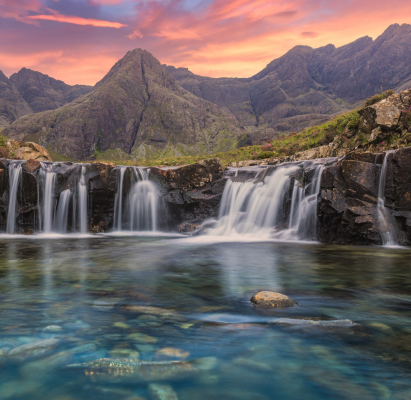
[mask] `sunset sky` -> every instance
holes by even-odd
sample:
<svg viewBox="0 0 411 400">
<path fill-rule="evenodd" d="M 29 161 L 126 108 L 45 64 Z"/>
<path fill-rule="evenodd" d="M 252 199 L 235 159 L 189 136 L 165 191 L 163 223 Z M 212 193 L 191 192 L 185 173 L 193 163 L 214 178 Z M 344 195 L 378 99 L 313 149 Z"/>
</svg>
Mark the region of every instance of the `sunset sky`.
<svg viewBox="0 0 411 400">
<path fill-rule="evenodd" d="M 262 69 L 270 62 L 298 44 L 319 47 L 330 43 L 340 46 L 366 35 L 376 38 L 392 23 L 411 23 L 411 0 L 296 0 L 288 1 L 272 0 L 38 0 L 0 0 L 0 69 L 8 76 L 24 67 L 40 71 L 70 84 L 94 84 L 103 77 L 117 60 L 124 56 L 127 51 L 137 48 L 143 48 L 150 52 L 162 62 L 179 67 L 187 67 L 195 73 L 208 76 L 250 77 Z"/>
</svg>

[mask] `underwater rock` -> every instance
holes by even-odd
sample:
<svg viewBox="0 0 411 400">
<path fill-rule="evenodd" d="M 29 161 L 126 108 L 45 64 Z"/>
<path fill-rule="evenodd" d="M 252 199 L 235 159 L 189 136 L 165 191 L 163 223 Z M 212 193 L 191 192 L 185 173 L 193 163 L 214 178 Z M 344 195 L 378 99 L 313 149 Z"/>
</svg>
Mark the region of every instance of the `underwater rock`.
<svg viewBox="0 0 411 400">
<path fill-rule="evenodd" d="M 37 357 L 45 355 L 60 343 L 60 340 L 56 339 L 44 339 L 46 340 L 41 340 L 23 345 L 15 348 L 8 353 L 8 356 L 11 357 L 24 360 L 24 359 Z"/>
<path fill-rule="evenodd" d="M 80 364 L 76 364 L 68 365 L 67 368 L 84 370 L 85 375 L 89 376 L 94 380 L 99 380 L 112 383 L 129 381 L 135 383 L 163 381 L 182 380 L 189 378 L 200 371 L 194 363 L 178 361 L 159 362 L 136 362 L 126 359 L 103 358 L 93 361 Z"/>
<path fill-rule="evenodd" d="M 289 297 L 285 295 L 278 293 L 267 291 L 263 291 L 254 295 L 250 300 L 255 306 L 260 307 L 268 307 L 275 308 L 292 307 L 298 304 Z"/>
<path fill-rule="evenodd" d="M 158 341 L 157 338 L 141 333 L 135 333 L 128 335 L 126 338 L 135 342 L 142 343 L 155 343 Z"/>
<path fill-rule="evenodd" d="M 150 399 L 155 400 L 178 400 L 178 397 L 176 393 L 170 385 L 153 383 L 148 385 L 148 390 L 150 395 Z"/>
<path fill-rule="evenodd" d="M 326 327 L 333 326 L 350 327 L 358 325 L 352 321 L 347 319 L 341 320 L 327 320 L 329 321 L 321 320 L 308 320 L 292 318 L 278 318 L 269 322 L 275 324 L 298 325 L 305 326 L 310 325 Z"/>
<path fill-rule="evenodd" d="M 179 359 L 185 359 L 189 357 L 190 353 L 186 351 L 176 348 L 167 347 L 157 351 L 155 357 L 156 360 L 160 360 Z"/>
<path fill-rule="evenodd" d="M 44 332 L 50 332 L 54 333 L 62 331 L 62 327 L 57 325 L 50 325 L 44 328 L 43 329 Z"/>
</svg>

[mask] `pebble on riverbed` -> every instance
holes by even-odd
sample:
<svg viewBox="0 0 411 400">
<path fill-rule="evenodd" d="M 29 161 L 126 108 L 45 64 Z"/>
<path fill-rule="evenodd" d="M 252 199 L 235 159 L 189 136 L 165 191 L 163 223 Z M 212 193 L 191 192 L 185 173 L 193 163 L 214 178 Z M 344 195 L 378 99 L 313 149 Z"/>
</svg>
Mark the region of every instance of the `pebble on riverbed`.
<svg viewBox="0 0 411 400">
<path fill-rule="evenodd" d="M 289 297 L 285 295 L 278 293 L 267 291 L 263 291 L 254 295 L 250 300 L 256 307 L 273 308 L 294 307 L 297 303 Z"/>
</svg>

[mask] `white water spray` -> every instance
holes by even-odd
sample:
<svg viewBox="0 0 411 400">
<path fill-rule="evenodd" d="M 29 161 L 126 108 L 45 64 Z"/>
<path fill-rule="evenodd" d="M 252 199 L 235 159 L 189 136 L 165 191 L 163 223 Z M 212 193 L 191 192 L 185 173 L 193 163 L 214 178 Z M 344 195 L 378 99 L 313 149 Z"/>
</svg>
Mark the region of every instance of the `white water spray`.
<svg viewBox="0 0 411 400">
<path fill-rule="evenodd" d="M 395 231 L 394 226 L 391 215 L 385 206 L 385 191 L 387 168 L 387 163 L 388 155 L 395 150 L 391 150 L 386 152 L 381 168 L 378 191 L 378 220 L 380 227 L 380 231 L 384 247 L 385 246 L 392 246 L 396 244 Z"/>
<path fill-rule="evenodd" d="M 86 171 L 86 167 L 82 165 L 81 170 L 81 175 L 80 180 L 78 184 L 78 189 L 79 211 L 80 229 L 80 233 L 87 233 L 88 224 L 87 205 L 88 201 L 87 190 L 87 186 Z"/>
<path fill-rule="evenodd" d="M 14 234 L 15 232 L 16 213 L 17 203 L 17 195 L 20 181 L 22 172 L 22 167 L 20 162 L 14 162 L 10 164 L 8 169 L 9 175 L 9 203 L 7 219 L 7 227 L 6 229 L 8 234 Z"/>
</svg>

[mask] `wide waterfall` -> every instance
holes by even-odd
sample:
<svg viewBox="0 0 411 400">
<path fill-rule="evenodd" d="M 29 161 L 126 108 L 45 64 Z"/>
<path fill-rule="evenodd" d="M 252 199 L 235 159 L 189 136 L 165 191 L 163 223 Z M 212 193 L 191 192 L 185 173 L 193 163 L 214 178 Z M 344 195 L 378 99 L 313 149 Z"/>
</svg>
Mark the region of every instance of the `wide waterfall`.
<svg viewBox="0 0 411 400">
<path fill-rule="evenodd" d="M 118 171 L 117 191 L 115 199 L 114 230 L 119 231 L 127 230 L 134 231 L 157 231 L 158 227 L 158 215 L 160 206 L 159 193 L 156 185 L 149 180 L 149 170 L 137 167 L 120 167 Z M 130 190 L 125 200 L 124 205 L 123 192 L 125 172 L 128 168 L 131 172 L 130 180 L 131 178 Z"/>
<path fill-rule="evenodd" d="M 247 235 L 257 238 L 273 238 L 281 240 L 298 240 L 303 239 L 316 240 L 316 222 L 317 196 L 320 190 L 321 176 L 324 165 L 313 165 L 313 171 L 311 179 L 305 182 L 303 164 L 287 164 L 273 169 L 257 170 L 254 176 L 244 182 L 235 177 L 227 182 L 222 198 L 218 219 L 214 228 L 207 231 L 208 235 L 227 236 Z"/>
<path fill-rule="evenodd" d="M 20 181 L 22 172 L 21 162 L 11 162 L 9 168 L 9 185 L 10 189 L 9 200 L 9 205 L 7 217 L 7 234 L 14 234 L 15 232 L 16 213 L 17 199 L 17 195 Z"/>
</svg>

